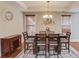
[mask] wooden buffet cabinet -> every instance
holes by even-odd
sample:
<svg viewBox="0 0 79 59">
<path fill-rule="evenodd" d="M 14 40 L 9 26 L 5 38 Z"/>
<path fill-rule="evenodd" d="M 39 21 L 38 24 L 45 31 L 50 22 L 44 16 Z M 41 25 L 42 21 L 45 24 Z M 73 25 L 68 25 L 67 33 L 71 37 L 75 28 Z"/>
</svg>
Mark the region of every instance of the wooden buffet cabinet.
<svg viewBox="0 0 79 59">
<path fill-rule="evenodd" d="M 21 35 L 20 34 L 16 34 L 14 35 L 2 38 L 1 39 L 1 57 L 3 57 L 7 54 L 11 55 L 12 53 L 16 51 L 17 48 L 21 48 Z"/>
</svg>

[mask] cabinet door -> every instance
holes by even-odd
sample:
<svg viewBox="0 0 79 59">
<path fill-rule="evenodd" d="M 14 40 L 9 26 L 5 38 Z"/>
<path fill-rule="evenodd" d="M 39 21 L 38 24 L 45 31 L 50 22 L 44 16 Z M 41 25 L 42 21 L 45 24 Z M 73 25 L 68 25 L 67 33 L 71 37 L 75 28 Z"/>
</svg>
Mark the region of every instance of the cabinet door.
<svg viewBox="0 0 79 59">
<path fill-rule="evenodd" d="M 1 41 L 1 48 L 2 56 L 3 56 L 10 51 L 9 48 L 10 50 L 10 46 L 9 42 L 10 44 L 9 40 L 3 39 Z"/>
<path fill-rule="evenodd" d="M 13 51 L 17 51 L 16 50 L 19 46 L 19 39 L 15 40 L 13 42 Z"/>
</svg>

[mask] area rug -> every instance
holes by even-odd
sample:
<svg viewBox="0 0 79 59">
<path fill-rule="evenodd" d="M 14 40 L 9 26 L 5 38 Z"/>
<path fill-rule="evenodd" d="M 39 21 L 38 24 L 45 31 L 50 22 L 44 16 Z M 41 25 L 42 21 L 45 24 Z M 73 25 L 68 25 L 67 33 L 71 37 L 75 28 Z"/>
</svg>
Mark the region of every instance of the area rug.
<svg viewBox="0 0 79 59">
<path fill-rule="evenodd" d="M 59 58 L 79 58 L 79 52 L 72 47 L 70 47 L 70 52 L 69 54 L 68 50 L 62 50 L 60 56 L 59 54 Z M 33 54 L 33 50 L 26 50 L 25 55 L 23 49 L 16 57 L 17 58 L 35 58 L 35 55 Z M 45 53 L 44 51 L 40 51 L 38 57 L 39 58 L 45 58 L 44 52 Z M 53 55 L 51 54 L 49 58 L 57 58 L 57 55 Z M 50 51 L 50 53 L 53 53 L 53 51 Z"/>
</svg>

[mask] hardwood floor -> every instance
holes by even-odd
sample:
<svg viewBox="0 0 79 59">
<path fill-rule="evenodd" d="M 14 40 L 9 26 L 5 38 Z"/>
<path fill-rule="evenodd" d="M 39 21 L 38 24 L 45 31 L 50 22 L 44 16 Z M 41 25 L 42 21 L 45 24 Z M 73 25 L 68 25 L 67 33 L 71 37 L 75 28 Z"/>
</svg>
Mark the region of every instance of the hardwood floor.
<svg viewBox="0 0 79 59">
<path fill-rule="evenodd" d="M 78 51 L 79 51 L 79 42 L 71 42 L 70 45 Z"/>
</svg>

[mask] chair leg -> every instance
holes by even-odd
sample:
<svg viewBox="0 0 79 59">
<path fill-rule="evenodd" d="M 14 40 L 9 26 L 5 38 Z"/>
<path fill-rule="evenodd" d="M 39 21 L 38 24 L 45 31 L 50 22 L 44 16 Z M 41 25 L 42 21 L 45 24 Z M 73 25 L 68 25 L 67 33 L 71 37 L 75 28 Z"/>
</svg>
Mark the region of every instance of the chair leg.
<svg viewBox="0 0 79 59">
<path fill-rule="evenodd" d="M 25 50 L 24 48 L 24 55 L 26 51 Z"/>
<path fill-rule="evenodd" d="M 27 49 L 28 51 L 29 44 L 27 42 Z"/>
<path fill-rule="evenodd" d="M 67 43 L 63 43 L 65 44 L 65 49 L 68 49 L 68 47 Z"/>
<path fill-rule="evenodd" d="M 26 51 L 26 44 L 24 44 L 24 54 Z"/>
<path fill-rule="evenodd" d="M 69 43 L 65 43 L 66 50 L 67 48 L 69 53 L 70 53 L 70 48 Z"/>
<path fill-rule="evenodd" d="M 60 44 L 61 46 L 61 50 L 62 48 L 62 43 Z"/>
<path fill-rule="evenodd" d="M 46 54 L 47 51 L 46 46 L 46 40 L 45 43 L 45 59 L 47 57 Z"/>
<path fill-rule="evenodd" d="M 50 56 L 50 41 L 47 43 L 49 43 L 48 46 L 49 58 Z"/>
<path fill-rule="evenodd" d="M 61 44 L 58 46 L 59 48 L 58 54 L 61 54 Z"/>
<path fill-rule="evenodd" d="M 36 59 L 38 55 L 36 53 Z"/>
<path fill-rule="evenodd" d="M 59 58 L 59 55 L 57 55 L 57 58 Z"/>
<path fill-rule="evenodd" d="M 45 59 L 46 57 L 46 45 L 45 47 Z"/>
<path fill-rule="evenodd" d="M 68 51 L 70 54 L 70 47 L 68 42 Z"/>
<path fill-rule="evenodd" d="M 50 50 L 50 45 L 48 45 L 48 53 Z"/>
<path fill-rule="evenodd" d="M 59 58 L 60 51 L 60 47 L 58 45 L 56 49 L 57 51 L 57 58 Z"/>
<path fill-rule="evenodd" d="M 59 58 L 59 51 L 57 49 L 57 58 Z"/>
</svg>

